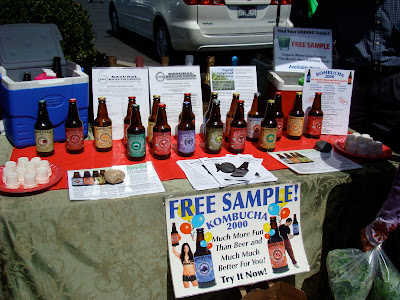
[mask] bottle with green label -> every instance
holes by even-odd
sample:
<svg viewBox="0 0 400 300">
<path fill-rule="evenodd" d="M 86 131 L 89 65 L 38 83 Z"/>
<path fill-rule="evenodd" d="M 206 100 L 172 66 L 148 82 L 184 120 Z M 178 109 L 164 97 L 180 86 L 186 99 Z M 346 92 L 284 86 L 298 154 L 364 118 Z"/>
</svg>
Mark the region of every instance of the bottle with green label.
<svg viewBox="0 0 400 300">
<path fill-rule="evenodd" d="M 131 104 L 131 113 L 130 124 L 127 130 L 127 155 L 128 159 L 133 161 L 144 160 L 146 153 L 146 148 L 145 129 L 142 124 L 140 112 L 140 106 L 137 104 Z"/>
<path fill-rule="evenodd" d="M 39 103 L 38 116 L 37 121 L 34 126 L 35 134 L 36 151 L 38 156 L 45 157 L 49 156 L 54 155 L 54 138 L 53 125 L 49 118 L 46 104 L 46 100 L 40 100 Z"/>
</svg>

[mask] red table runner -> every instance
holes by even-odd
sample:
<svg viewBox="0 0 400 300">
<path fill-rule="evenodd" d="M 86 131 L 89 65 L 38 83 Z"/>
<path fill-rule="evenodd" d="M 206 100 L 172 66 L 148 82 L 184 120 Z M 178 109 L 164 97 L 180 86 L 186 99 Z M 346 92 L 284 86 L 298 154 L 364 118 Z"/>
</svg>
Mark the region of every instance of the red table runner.
<svg viewBox="0 0 400 300">
<path fill-rule="evenodd" d="M 204 150 L 204 142 L 200 135 L 196 135 L 196 150 L 193 156 L 185 158 L 177 155 L 177 142 L 174 137 L 172 141 L 172 150 L 171 157 L 166 160 L 157 160 L 151 155 L 147 146 L 145 160 L 138 162 L 133 162 L 127 159 L 125 153 L 125 148 L 120 140 L 113 141 L 113 149 L 109 152 L 97 152 L 94 147 L 92 140 L 85 142 L 85 149 L 83 153 L 79 154 L 68 154 L 65 149 L 65 143 L 55 143 L 55 155 L 45 159 L 61 168 L 63 175 L 62 179 L 55 185 L 51 188 L 52 190 L 68 188 L 66 170 L 74 170 L 89 169 L 109 167 L 116 165 L 128 165 L 152 161 L 155 168 L 161 180 L 184 179 L 186 178 L 185 174 L 176 163 L 176 161 L 186 159 L 195 159 L 203 157 L 208 157 L 225 156 L 228 152 L 224 146 L 220 153 L 215 155 L 208 154 Z M 263 158 L 263 166 L 270 171 L 288 168 L 267 153 L 261 151 L 256 148 L 256 143 L 246 142 L 245 150 L 243 154 L 251 154 L 255 157 L 259 158 Z M 290 140 L 283 136 L 281 140 L 277 142 L 275 151 L 282 151 L 308 149 L 314 148 L 315 144 L 318 140 L 303 137 L 299 140 Z M 10 160 L 17 161 L 19 157 L 25 156 L 30 159 L 36 155 L 36 149 L 34 145 L 23 149 L 14 148 Z M 333 146 L 333 142 L 344 136 L 322 135 L 320 139 L 330 142 Z"/>
</svg>

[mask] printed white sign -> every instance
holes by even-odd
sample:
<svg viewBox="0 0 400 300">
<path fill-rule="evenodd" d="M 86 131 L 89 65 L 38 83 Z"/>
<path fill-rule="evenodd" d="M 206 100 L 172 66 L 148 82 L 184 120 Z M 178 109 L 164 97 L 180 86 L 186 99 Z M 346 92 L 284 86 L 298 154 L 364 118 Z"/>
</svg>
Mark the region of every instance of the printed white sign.
<svg viewBox="0 0 400 300">
<path fill-rule="evenodd" d="M 301 28 L 274 27 L 274 71 L 297 72 L 304 72 L 305 69 L 313 68 L 314 69 L 321 69 L 332 68 L 332 31 L 328 29 Z"/>
<path fill-rule="evenodd" d="M 180 298 L 254 283 L 309 271 L 309 266 L 304 249 L 302 238 L 300 214 L 300 183 L 291 183 L 271 186 L 174 198 L 165 199 L 166 216 L 168 237 L 169 258 L 175 297 Z"/>
</svg>

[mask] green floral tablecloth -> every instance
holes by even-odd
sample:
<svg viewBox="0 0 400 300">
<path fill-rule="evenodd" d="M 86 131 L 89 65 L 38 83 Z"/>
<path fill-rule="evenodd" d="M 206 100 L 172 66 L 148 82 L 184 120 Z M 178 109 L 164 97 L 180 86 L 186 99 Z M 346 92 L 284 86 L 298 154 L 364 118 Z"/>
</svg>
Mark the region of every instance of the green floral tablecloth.
<svg viewBox="0 0 400 300">
<path fill-rule="evenodd" d="M 168 273 L 167 245 L 163 199 L 167 195 L 178 196 L 201 193 L 192 189 L 187 180 L 163 181 L 166 192 L 128 198 L 73 202 L 69 201 L 68 190 L 49 191 L 21 196 L 0 195 L 0 299 L 173 299 L 173 293 Z M 304 281 L 320 271 L 324 253 L 330 248 L 346 247 L 358 243 L 360 229 L 372 220 L 386 196 L 396 169 L 396 163 L 388 161 L 366 162 L 363 169 L 341 172 L 299 176 L 289 170 L 273 171 L 279 180 L 276 184 L 301 181 L 301 223 L 305 248 L 311 269 L 309 273 L 295 275 L 296 286 L 301 288 Z M 0 136 L 0 166 L 9 160 L 12 148 L 4 136 Z M 222 299 L 223 292 L 195 298 L 208 299 Z M 241 187 L 230 187 L 223 190 L 237 189 Z"/>
</svg>

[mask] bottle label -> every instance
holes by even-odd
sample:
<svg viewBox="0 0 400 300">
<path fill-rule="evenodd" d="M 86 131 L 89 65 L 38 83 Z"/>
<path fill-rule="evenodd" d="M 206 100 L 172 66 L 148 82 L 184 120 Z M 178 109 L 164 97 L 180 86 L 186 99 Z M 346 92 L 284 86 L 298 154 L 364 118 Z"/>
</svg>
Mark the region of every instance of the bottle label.
<svg viewBox="0 0 400 300">
<path fill-rule="evenodd" d="M 180 130 L 178 132 L 178 151 L 182 153 L 191 153 L 195 151 L 195 130 L 186 131 Z"/>
<path fill-rule="evenodd" d="M 269 150 L 273 150 L 275 148 L 276 144 L 276 140 L 277 128 L 271 128 L 261 127 L 261 132 L 259 140 L 259 144 L 261 148 Z"/>
<path fill-rule="evenodd" d="M 83 180 L 83 178 L 74 178 L 73 176 L 72 181 L 72 186 L 80 186 L 84 185 Z"/>
<path fill-rule="evenodd" d="M 223 129 L 221 128 L 212 128 L 212 127 L 206 129 L 206 136 L 205 145 L 208 150 L 217 151 L 221 150 L 222 145 L 223 133 L 222 135 Z"/>
<path fill-rule="evenodd" d="M 166 155 L 170 153 L 171 151 L 171 132 L 169 132 L 157 133 L 153 132 L 153 139 L 154 153 L 158 155 Z"/>
<path fill-rule="evenodd" d="M 298 235 L 299 233 L 299 228 L 298 223 L 293 223 L 293 233 L 294 235 Z"/>
<path fill-rule="evenodd" d="M 112 126 L 108 126 L 104 127 L 94 126 L 95 148 L 107 148 L 112 147 Z"/>
<path fill-rule="evenodd" d="M 171 237 L 172 245 L 174 246 L 179 245 L 179 233 L 171 233 Z"/>
<path fill-rule="evenodd" d="M 317 136 L 321 135 L 322 123 L 323 117 L 321 116 L 308 116 L 307 127 L 307 134 L 310 135 Z"/>
<path fill-rule="evenodd" d="M 272 268 L 275 269 L 287 266 L 286 254 L 285 253 L 285 248 L 283 240 L 279 242 L 269 243 L 268 246 L 269 252 Z"/>
<path fill-rule="evenodd" d="M 197 278 L 199 282 L 208 282 L 216 279 L 215 278 L 214 271 L 212 258 L 211 254 L 207 254 L 209 255 L 196 256 L 194 257 L 195 269 Z"/>
<path fill-rule="evenodd" d="M 243 149 L 245 148 L 246 134 L 247 129 L 246 128 L 238 128 L 232 127 L 230 128 L 229 141 L 229 147 L 233 149 Z"/>
<path fill-rule="evenodd" d="M 284 120 L 284 118 L 276 118 L 277 124 L 277 132 L 276 136 L 279 137 L 283 136 L 282 135 Z"/>
<path fill-rule="evenodd" d="M 145 133 L 141 133 L 143 134 L 128 134 L 127 137 L 127 147 L 129 156 L 134 157 L 143 157 L 145 154 Z"/>
<path fill-rule="evenodd" d="M 262 118 L 248 118 L 247 123 L 247 137 L 252 139 L 257 138 L 259 138 L 261 125 Z"/>
<path fill-rule="evenodd" d="M 84 138 L 83 127 L 78 127 L 80 128 L 65 128 L 66 140 L 66 148 L 70 150 L 80 150 L 84 148 Z"/>
<path fill-rule="evenodd" d="M 148 139 L 149 143 L 152 143 L 153 139 L 153 127 L 155 126 L 155 122 L 148 122 Z"/>
<path fill-rule="evenodd" d="M 92 177 L 84 177 L 83 179 L 84 185 L 93 185 L 94 183 L 94 178 Z"/>
<path fill-rule="evenodd" d="M 300 117 L 290 116 L 288 118 L 287 134 L 290 136 L 301 136 L 303 132 L 303 129 L 304 117 Z"/>
<path fill-rule="evenodd" d="M 38 152 L 52 152 L 54 149 L 54 136 L 53 129 L 48 129 L 50 130 L 35 130 L 35 132 L 36 148 Z"/>
</svg>

